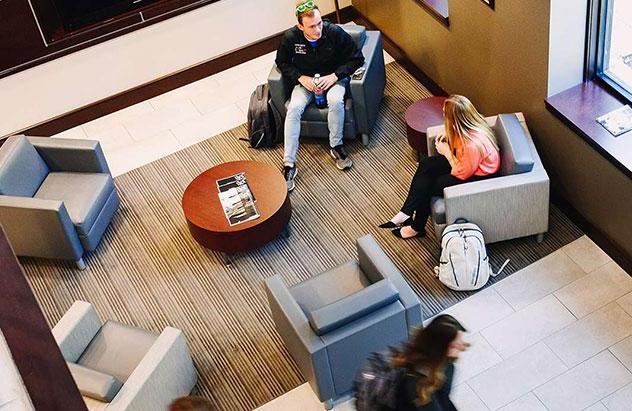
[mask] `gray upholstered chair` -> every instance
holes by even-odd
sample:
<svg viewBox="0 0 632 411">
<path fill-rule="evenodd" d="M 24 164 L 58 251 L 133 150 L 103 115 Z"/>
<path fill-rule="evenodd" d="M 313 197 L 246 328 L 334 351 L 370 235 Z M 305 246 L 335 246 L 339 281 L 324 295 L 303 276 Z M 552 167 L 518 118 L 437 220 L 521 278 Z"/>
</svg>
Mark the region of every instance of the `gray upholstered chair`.
<svg viewBox="0 0 632 411">
<path fill-rule="evenodd" d="M 542 241 L 544 233 L 548 231 L 549 201 L 549 179 L 540 159 L 521 113 L 511 113 L 485 118 L 492 127 L 499 144 L 501 159 L 501 169 L 498 176 L 484 180 L 444 188 L 443 197 L 435 197 L 431 200 L 432 218 L 436 236 L 439 240 L 446 225 L 461 217 L 480 226 L 488 243 L 537 234 L 538 241 Z M 429 155 L 436 155 L 434 143 L 436 136 L 444 131 L 444 126 L 435 126 L 427 129 L 427 145 Z"/>
<path fill-rule="evenodd" d="M 109 224 L 120 203 L 108 166 L 98 141 L 36 137 L 14 136 L 7 139 L 0 149 L 0 221 L 17 255 L 26 256 L 73 260 L 80 269 L 86 268 L 82 257 L 84 253 L 95 249 Z"/>
<path fill-rule="evenodd" d="M 64 315 L 53 329 L 53 334 L 89 409 L 124 410 L 166 410 L 168 406 L 175 398 L 189 394 L 197 381 L 197 376 L 183 331 L 168 326 L 159 334 L 113 321 L 102 323 L 92 305 L 83 301 L 76 301 Z"/>
<path fill-rule="evenodd" d="M 381 35 L 380 31 L 367 31 L 364 26 L 354 25 L 341 25 L 343 29 L 352 36 L 357 45 L 361 49 L 365 59 L 364 67 L 366 71 L 361 79 L 350 79 L 349 91 L 345 99 L 345 120 L 343 138 L 354 139 L 358 134 L 362 136 L 363 145 L 369 145 L 369 134 L 376 120 L 386 81 L 385 67 Z M 329 133 L 327 125 L 327 109 L 319 109 L 312 103 L 306 109 L 301 120 L 301 136 L 312 137 L 328 137 Z M 291 92 L 290 86 L 284 80 L 279 69 L 274 65 L 268 77 L 268 83 L 272 103 L 279 111 L 284 119 Z"/>
<path fill-rule="evenodd" d="M 405 280 L 399 270 L 380 247 L 372 235 L 367 235 L 357 240 L 358 261 L 352 260 L 287 289 L 279 274 L 267 279 L 265 284 L 272 315 L 276 328 L 302 373 L 326 408 L 331 408 L 336 400 L 350 392 L 355 374 L 371 352 L 379 351 L 408 339 L 413 327 L 422 325 L 421 302 Z"/>
</svg>

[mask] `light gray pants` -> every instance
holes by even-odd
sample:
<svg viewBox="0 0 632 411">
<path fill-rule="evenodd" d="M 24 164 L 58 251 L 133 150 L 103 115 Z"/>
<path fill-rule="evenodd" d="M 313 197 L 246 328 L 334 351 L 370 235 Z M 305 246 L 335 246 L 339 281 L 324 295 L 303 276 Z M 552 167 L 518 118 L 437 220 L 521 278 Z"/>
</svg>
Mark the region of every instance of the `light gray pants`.
<svg viewBox="0 0 632 411">
<path fill-rule="evenodd" d="M 293 89 L 287 111 L 284 127 L 284 165 L 295 165 L 298 150 L 302 115 L 305 109 L 314 98 L 313 92 L 306 89 L 298 83 Z M 342 144 L 344 121 L 344 97 L 346 89 L 347 80 L 343 79 L 335 84 L 327 91 L 328 113 L 329 143 L 332 148 L 338 145 Z"/>
</svg>

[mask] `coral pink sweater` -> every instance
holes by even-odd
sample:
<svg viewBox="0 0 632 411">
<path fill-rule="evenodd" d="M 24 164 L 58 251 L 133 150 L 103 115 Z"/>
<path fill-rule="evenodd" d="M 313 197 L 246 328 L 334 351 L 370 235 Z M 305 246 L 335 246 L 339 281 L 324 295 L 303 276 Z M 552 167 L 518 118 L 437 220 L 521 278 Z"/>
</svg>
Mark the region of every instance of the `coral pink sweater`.
<svg viewBox="0 0 632 411">
<path fill-rule="evenodd" d="M 474 141 L 466 141 L 463 146 L 460 139 L 456 139 L 455 146 L 455 152 L 456 164 L 451 171 L 452 175 L 464 181 L 474 175 L 479 176 L 483 176 L 492 174 L 498 171 L 500 166 L 500 158 L 499 153 L 488 139 L 482 133 L 473 130 L 470 135 Z M 478 150 L 480 146 L 482 153 Z"/>
</svg>

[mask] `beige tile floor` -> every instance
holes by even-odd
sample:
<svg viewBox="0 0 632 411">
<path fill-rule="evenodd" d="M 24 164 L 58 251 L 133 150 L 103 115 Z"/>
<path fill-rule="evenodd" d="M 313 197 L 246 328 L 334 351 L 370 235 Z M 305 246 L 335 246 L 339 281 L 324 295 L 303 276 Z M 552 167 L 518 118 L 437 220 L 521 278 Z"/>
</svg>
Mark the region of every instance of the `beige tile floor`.
<svg viewBox="0 0 632 411">
<path fill-rule="evenodd" d="M 445 311 L 461 320 L 468 329 L 472 347 L 458 363 L 453 398 L 460 410 L 625 410 L 632 410 L 632 279 L 589 239 L 585 236 Z M 249 95 L 257 84 L 264 82 L 274 58 L 273 52 L 246 63 L 58 134 L 59 138 L 99 139 L 114 175 L 119 175 L 239 125 L 245 121 Z M 304 384 L 258 409 L 264 411 L 322 410 L 322 406 L 308 385 Z M 335 407 L 336 411 L 351 411 L 355 407 L 348 401 Z M 386 62 L 393 59 L 385 53 Z"/>
</svg>

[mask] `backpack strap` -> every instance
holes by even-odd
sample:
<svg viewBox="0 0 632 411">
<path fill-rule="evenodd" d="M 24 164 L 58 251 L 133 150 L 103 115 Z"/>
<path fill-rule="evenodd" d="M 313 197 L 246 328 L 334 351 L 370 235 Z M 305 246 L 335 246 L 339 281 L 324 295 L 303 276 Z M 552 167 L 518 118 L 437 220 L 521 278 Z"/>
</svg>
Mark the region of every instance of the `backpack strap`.
<svg viewBox="0 0 632 411">
<path fill-rule="evenodd" d="M 490 275 L 493 277 L 495 277 L 501 273 L 506 266 L 510 261 L 510 259 L 506 259 L 497 272 L 495 273 L 490 269 Z"/>
</svg>

